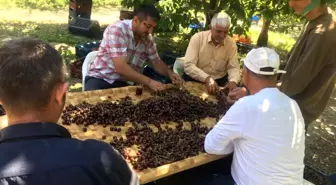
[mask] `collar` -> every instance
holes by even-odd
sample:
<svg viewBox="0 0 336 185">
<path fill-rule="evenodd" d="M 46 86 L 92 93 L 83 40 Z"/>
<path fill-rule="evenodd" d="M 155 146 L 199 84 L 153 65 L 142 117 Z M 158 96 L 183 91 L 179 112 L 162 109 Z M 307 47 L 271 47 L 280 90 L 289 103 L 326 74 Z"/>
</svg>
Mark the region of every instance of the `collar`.
<svg viewBox="0 0 336 185">
<path fill-rule="evenodd" d="M 22 140 L 34 138 L 56 137 L 67 138 L 71 138 L 71 135 L 69 131 L 65 128 L 58 124 L 54 123 L 45 123 L 40 122 L 36 123 L 25 123 L 12 125 L 0 130 L 0 143 L 2 142 L 11 141 Z"/>
<path fill-rule="evenodd" d="M 134 36 L 132 28 L 132 20 L 124 20 L 127 26 L 128 30 L 131 34 L 134 39 Z"/>
<path fill-rule="evenodd" d="M 212 31 L 208 30 L 207 42 L 210 44 L 214 43 L 213 42 L 211 36 L 211 32 Z M 220 44 L 215 47 L 222 46 L 225 44 L 227 37 L 226 37 L 223 42 L 223 43 Z"/>
<path fill-rule="evenodd" d="M 131 37 L 134 41 L 135 37 L 134 39 L 134 33 L 132 29 L 132 20 L 124 20 L 128 28 L 128 32 L 130 33 Z M 142 38 L 142 40 L 145 44 L 146 43 L 150 40 L 152 40 L 152 36 L 150 33 L 147 38 Z"/>
</svg>

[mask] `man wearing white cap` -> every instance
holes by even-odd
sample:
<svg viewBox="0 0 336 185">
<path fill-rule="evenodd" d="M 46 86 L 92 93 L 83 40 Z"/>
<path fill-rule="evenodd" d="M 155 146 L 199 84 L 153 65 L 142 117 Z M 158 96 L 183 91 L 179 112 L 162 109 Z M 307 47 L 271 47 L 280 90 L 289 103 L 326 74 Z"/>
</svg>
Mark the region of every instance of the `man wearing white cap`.
<svg viewBox="0 0 336 185">
<path fill-rule="evenodd" d="M 276 87 L 277 74 L 286 72 L 279 69 L 280 62 L 279 56 L 275 51 L 268 48 L 258 48 L 253 50 L 248 53 L 244 61 L 243 76 L 243 82 L 246 87 L 250 91 L 250 95 L 240 99 L 232 106 L 226 114 L 208 134 L 205 140 L 205 149 L 207 153 L 219 155 L 228 154 L 234 152 L 233 160 L 231 169 L 232 177 L 237 185 L 255 185 L 259 184 L 276 185 L 280 184 L 284 185 L 297 185 L 302 184 L 303 180 L 305 139 L 304 122 L 301 112 L 296 102 L 281 92 Z"/>
</svg>

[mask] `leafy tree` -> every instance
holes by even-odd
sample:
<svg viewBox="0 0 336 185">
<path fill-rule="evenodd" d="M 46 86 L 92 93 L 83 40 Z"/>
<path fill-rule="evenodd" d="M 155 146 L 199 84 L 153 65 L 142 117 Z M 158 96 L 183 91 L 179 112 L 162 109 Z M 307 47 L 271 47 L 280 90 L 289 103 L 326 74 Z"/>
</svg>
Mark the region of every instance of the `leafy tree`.
<svg viewBox="0 0 336 185">
<path fill-rule="evenodd" d="M 143 3 L 153 3 L 156 7 L 160 9 L 162 13 L 162 19 L 159 25 L 159 31 L 178 31 L 180 27 L 186 28 L 192 23 L 199 23 L 198 14 L 203 14 L 205 18 L 206 25 L 205 29 L 207 29 L 207 25 L 209 24 L 211 19 L 214 14 L 219 12 L 222 10 L 226 11 L 231 17 L 233 26 L 231 30 L 236 33 L 240 34 L 248 30 L 251 24 L 248 18 L 252 16 L 253 12 L 244 9 L 244 0 L 232 0 L 228 1 L 218 0 L 161 0 L 123 0 L 122 5 L 128 8 L 136 8 Z M 241 24 L 237 24 L 239 20 L 243 22 Z"/>
<path fill-rule="evenodd" d="M 220 0 L 122 0 L 122 5 L 128 8 L 135 8 L 144 3 L 152 3 L 162 11 L 162 19 L 160 22 L 158 31 L 163 32 L 178 32 L 180 27 L 185 28 L 191 23 L 199 23 L 198 17 L 197 15 L 202 14 L 204 15 L 206 24 L 205 30 L 210 23 L 210 21 L 214 14 L 224 10 L 232 17 L 232 25 L 231 32 L 238 34 L 243 34 L 247 32 L 251 25 L 251 17 L 254 15 L 258 15 L 262 17 L 264 21 L 260 34 L 257 41 L 257 46 L 267 46 L 268 40 L 268 32 L 271 28 L 281 32 L 298 32 L 302 25 L 303 19 L 294 15 L 291 11 L 288 5 L 288 0 L 226 0 L 228 1 Z M 332 7 L 336 7 L 336 2 L 333 0 L 322 0 L 331 3 Z M 319 0 L 312 0 L 315 1 L 321 1 Z"/>
</svg>

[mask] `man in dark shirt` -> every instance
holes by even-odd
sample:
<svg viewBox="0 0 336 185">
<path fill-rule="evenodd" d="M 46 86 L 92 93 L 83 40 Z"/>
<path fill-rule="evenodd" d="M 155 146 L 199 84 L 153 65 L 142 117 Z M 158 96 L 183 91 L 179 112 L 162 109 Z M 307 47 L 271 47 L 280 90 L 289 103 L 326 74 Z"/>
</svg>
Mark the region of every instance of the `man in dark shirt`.
<svg viewBox="0 0 336 185">
<path fill-rule="evenodd" d="M 137 176 L 130 168 L 119 153 L 106 143 L 94 140 L 81 141 L 76 139 L 72 139 L 70 133 L 63 127 L 56 124 L 64 107 L 68 85 L 66 81 L 66 72 L 61 57 L 55 49 L 48 44 L 36 39 L 19 39 L 4 43 L 0 48 L 0 99 L 7 113 L 8 126 L 0 131 L 0 185 L 128 185 L 139 184 Z"/>
</svg>

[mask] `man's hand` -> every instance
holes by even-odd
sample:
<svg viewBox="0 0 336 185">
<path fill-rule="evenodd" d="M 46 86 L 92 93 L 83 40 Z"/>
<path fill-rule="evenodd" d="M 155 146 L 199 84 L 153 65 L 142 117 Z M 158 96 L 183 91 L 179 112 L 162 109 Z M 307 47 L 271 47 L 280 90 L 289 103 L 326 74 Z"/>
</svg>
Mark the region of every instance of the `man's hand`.
<svg viewBox="0 0 336 185">
<path fill-rule="evenodd" d="M 215 93 L 218 89 L 218 86 L 216 82 L 213 78 L 209 76 L 210 77 L 207 77 L 205 81 L 208 92 L 211 94 Z"/>
<path fill-rule="evenodd" d="M 171 70 L 169 70 L 168 73 L 169 78 L 171 79 L 172 83 L 178 85 L 179 87 L 183 87 L 184 83 L 184 80 L 177 74 Z"/>
<path fill-rule="evenodd" d="M 229 91 L 230 92 L 237 87 L 237 84 L 235 82 L 231 81 L 229 82 L 225 85 L 224 89 L 228 89 Z"/>
<path fill-rule="evenodd" d="M 155 92 L 157 91 L 161 91 L 165 89 L 165 85 L 157 81 L 151 79 L 148 83 L 147 86 Z"/>
<path fill-rule="evenodd" d="M 226 99 L 229 104 L 233 104 L 234 103 L 241 98 L 248 95 L 247 89 L 244 87 L 238 87 L 236 88 L 231 91 L 230 92 L 227 97 L 227 99 Z"/>
</svg>

